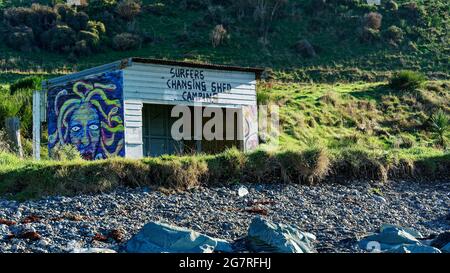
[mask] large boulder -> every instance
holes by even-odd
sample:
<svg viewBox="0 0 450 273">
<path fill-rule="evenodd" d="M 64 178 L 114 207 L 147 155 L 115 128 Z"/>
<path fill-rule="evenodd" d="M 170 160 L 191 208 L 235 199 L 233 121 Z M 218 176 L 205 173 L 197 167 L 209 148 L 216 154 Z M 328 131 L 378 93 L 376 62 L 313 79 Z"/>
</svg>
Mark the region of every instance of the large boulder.
<svg viewBox="0 0 450 273">
<path fill-rule="evenodd" d="M 134 236 L 126 243 L 126 251 L 133 253 L 206 253 L 215 251 L 220 252 L 232 252 L 231 244 L 225 240 L 213 238 L 189 229 L 173 226 L 169 224 L 157 222 L 149 222 Z"/>
<path fill-rule="evenodd" d="M 395 228 L 400 229 L 410 234 L 416 238 L 417 239 L 423 238 L 424 237 L 420 232 L 416 230 L 411 228 L 407 228 L 390 224 L 382 224 L 380 228 L 380 232 L 382 232 L 386 229 L 391 228 Z"/>
<path fill-rule="evenodd" d="M 295 225 L 276 224 L 271 222 L 260 217 L 255 217 L 252 221 L 249 227 L 247 240 L 248 240 L 249 247 L 252 251 L 259 252 L 291 253 L 310 253 L 315 252 L 311 242 L 316 240 L 316 237 L 312 234 L 300 231 Z"/>
<path fill-rule="evenodd" d="M 431 243 L 431 246 L 438 248 L 442 248 L 446 245 L 450 243 L 450 231 L 449 231 L 442 233 L 437 236 Z"/>
<path fill-rule="evenodd" d="M 445 253 L 450 253 L 450 243 L 447 243 L 446 245 L 441 248 L 441 251 Z"/>
<path fill-rule="evenodd" d="M 374 247 L 376 247 L 375 243 L 377 244 L 378 250 L 383 251 L 391 249 L 404 244 L 416 244 L 420 242 L 411 234 L 402 228 L 396 227 L 389 227 L 381 230 L 381 232 L 377 234 L 369 235 L 359 242 L 360 249 L 361 248 L 365 250 L 369 250 Z"/>
<path fill-rule="evenodd" d="M 420 244 L 411 244 L 407 245 L 401 245 L 397 247 L 391 249 L 386 252 L 390 253 L 440 253 L 442 252 L 438 249 L 433 247 Z"/>
</svg>

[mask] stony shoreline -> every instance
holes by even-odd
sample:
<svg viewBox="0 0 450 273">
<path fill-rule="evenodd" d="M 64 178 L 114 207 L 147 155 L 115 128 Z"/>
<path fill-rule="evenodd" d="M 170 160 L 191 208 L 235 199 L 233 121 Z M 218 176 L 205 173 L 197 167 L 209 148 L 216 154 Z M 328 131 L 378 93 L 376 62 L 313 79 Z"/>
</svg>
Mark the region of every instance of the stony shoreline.
<svg viewBox="0 0 450 273">
<path fill-rule="evenodd" d="M 301 230 L 314 234 L 317 238 L 315 245 L 318 252 L 360 252 L 356 242 L 367 234 L 375 231 L 384 223 L 399 225 L 416 229 L 426 236 L 441 233 L 450 230 L 450 181 L 429 182 L 392 181 L 378 186 L 368 182 L 353 182 L 344 184 L 326 183 L 316 186 L 306 186 L 290 184 L 243 184 L 250 192 L 241 198 L 238 194 L 239 185 L 223 187 L 202 187 L 183 192 L 168 194 L 143 188 L 120 188 L 112 192 L 94 195 L 83 195 L 72 197 L 50 197 L 37 200 L 23 202 L 11 201 L 0 198 L 0 218 L 5 222 L 0 224 L 0 252 L 68 252 L 76 248 L 96 247 L 113 249 L 119 252 L 123 251 L 124 243 L 149 221 L 161 221 L 187 228 L 215 237 L 230 240 L 237 240 L 246 235 L 249 223 L 255 215 L 262 215 L 275 222 L 297 225 Z"/>
</svg>

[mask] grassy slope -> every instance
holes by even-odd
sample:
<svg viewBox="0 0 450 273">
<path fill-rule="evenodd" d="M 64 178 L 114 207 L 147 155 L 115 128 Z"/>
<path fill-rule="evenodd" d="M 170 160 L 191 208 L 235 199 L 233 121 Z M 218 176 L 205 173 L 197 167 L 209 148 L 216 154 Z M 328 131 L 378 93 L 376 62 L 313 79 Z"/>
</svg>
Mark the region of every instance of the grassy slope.
<svg viewBox="0 0 450 273">
<path fill-rule="evenodd" d="M 280 105 L 280 115 L 283 131 L 281 135 L 282 150 L 296 150 L 300 159 L 312 144 L 327 148 L 332 178 L 341 173 L 348 178 L 365 178 L 382 179 L 387 173 L 392 178 L 406 176 L 413 173 L 422 177 L 431 177 L 435 174 L 448 178 L 448 153 L 435 147 L 435 136 L 428 131 L 426 124 L 431 113 L 438 107 L 450 111 L 450 81 L 432 81 L 419 91 L 408 94 L 395 93 L 379 81 L 394 70 L 408 68 L 448 78 L 448 14 L 435 13 L 430 26 L 421 28 L 422 32 L 430 33 L 425 38 L 415 41 L 419 51 L 412 51 L 403 46 L 396 48 L 380 44 L 374 46 L 361 44 L 357 40 L 356 29 L 359 23 L 348 21 L 338 24 L 330 13 L 321 17 L 325 22 L 324 27 L 315 31 L 308 30 L 308 23 L 313 17 L 307 14 L 288 16 L 277 21 L 269 38 L 270 42 L 265 48 L 257 42 L 258 36 L 250 25 L 236 21 L 228 28 L 232 36 L 230 43 L 215 49 L 209 44 L 209 32 L 216 23 L 208 23 L 195 27 L 191 26 L 205 16 L 205 11 L 186 11 L 176 7 L 165 7 L 162 15 L 143 14 L 139 19 L 141 28 L 151 31 L 156 38 L 155 42 L 135 51 L 119 52 L 110 50 L 88 57 L 79 58 L 76 63 L 71 63 L 63 56 L 46 52 L 34 53 L 25 53 L 14 51 L 0 43 L 0 83 L 9 84 L 12 80 L 31 74 L 44 74 L 48 77 L 58 74 L 63 74 L 130 56 L 136 56 L 190 60 L 249 66 L 267 66 L 273 69 L 274 80 L 260 83 L 258 96 L 261 101 L 273 101 Z M 169 177 L 174 185 L 194 185 L 205 181 L 203 175 L 219 180 L 223 178 L 214 166 L 224 155 L 186 159 L 169 159 L 166 165 L 164 160 L 154 159 L 133 162 L 119 159 L 97 162 L 62 162 L 21 160 L 2 154 L 0 158 L 0 193 L 15 193 L 24 198 L 56 193 L 71 194 L 75 192 L 85 192 L 106 190 L 120 183 L 136 185 L 150 177 Z M 312 59 L 303 58 L 290 48 L 299 38 L 306 38 L 319 48 L 319 56 Z M 248 155 L 249 166 L 259 165 L 251 171 L 251 182 L 266 176 L 265 171 L 272 171 L 262 166 L 258 156 Z M 430 14 L 433 6 L 445 4 L 445 1 L 431 0 L 424 4 Z M 186 168 L 176 168 L 181 164 L 195 164 L 197 173 L 189 173 Z M 85 173 L 88 180 L 73 180 L 74 174 Z M 390 25 L 389 15 L 385 15 L 383 29 Z M 203 165 L 195 163 L 197 159 L 208 162 L 206 172 Z M 281 174 L 274 170 L 272 176 L 286 178 L 285 171 Z M 361 16 L 366 10 L 354 10 L 352 15 Z M 230 177 L 239 182 L 241 170 Z M 310 80 L 336 82 L 332 83 L 311 83 Z M 312 169 L 321 166 L 316 157 Z M 292 176 L 304 176 L 305 168 Z M 158 185 L 159 181 L 149 180 L 149 184 Z M 264 170 L 255 176 L 254 169 Z M 165 1 L 143 1 L 147 4 Z M 91 180 L 104 175 L 104 179 Z M 190 175 L 194 177 L 194 181 L 189 180 Z M 297 166 L 284 166 L 289 169 Z"/>
<path fill-rule="evenodd" d="M 88 57 L 81 57 L 74 62 L 69 62 L 65 56 L 44 52 L 38 54 L 18 52 L 8 48 L 2 43 L 0 47 L 0 81 L 9 81 L 25 74 L 41 73 L 62 74 L 101 64 L 130 56 L 138 56 L 200 61 L 247 66 L 260 66 L 273 68 L 277 79 L 300 81 L 311 80 L 325 81 L 360 80 L 379 80 L 390 74 L 390 71 L 406 68 L 422 71 L 442 77 L 448 77 L 449 63 L 449 37 L 448 33 L 449 19 L 449 4 L 441 0 L 417 1 L 427 12 L 426 25 L 420 25 L 400 18 L 393 12 L 378 8 L 383 17 L 382 31 L 394 24 L 411 33 L 416 33 L 420 38 L 407 37 L 399 47 L 393 47 L 384 42 L 373 44 L 361 44 L 357 38 L 362 16 L 374 7 L 347 8 L 342 7 L 337 10 L 331 7 L 319 14 L 313 15 L 300 6 L 285 12 L 275 21 L 266 46 L 258 42 L 259 37 L 253 19 L 237 20 L 234 11 L 227 11 L 222 15 L 223 19 L 214 22 L 204 17 L 208 15 L 207 9 L 195 10 L 185 10 L 176 5 L 168 5 L 166 1 L 144 0 L 145 5 L 163 4 L 159 15 L 145 11 L 138 19 L 139 28 L 155 36 L 155 42 L 133 51 L 121 52 L 110 50 Z M 232 38 L 228 43 L 217 48 L 213 48 L 209 40 L 209 34 L 213 27 L 220 21 L 228 22 L 228 30 Z M 317 58 L 308 59 L 295 52 L 292 47 L 298 40 L 307 38 L 316 47 L 318 54 Z M 407 45 L 410 40 L 416 44 L 417 50 L 412 49 Z M 399 4 L 408 1 L 400 0 Z"/>
</svg>

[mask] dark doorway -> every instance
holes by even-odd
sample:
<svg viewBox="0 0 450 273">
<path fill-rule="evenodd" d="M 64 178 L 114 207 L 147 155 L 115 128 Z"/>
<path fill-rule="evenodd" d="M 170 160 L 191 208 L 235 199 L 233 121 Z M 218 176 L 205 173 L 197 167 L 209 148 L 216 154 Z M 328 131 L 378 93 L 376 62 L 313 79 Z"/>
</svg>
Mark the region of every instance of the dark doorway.
<svg viewBox="0 0 450 273">
<path fill-rule="evenodd" d="M 171 127 L 176 118 L 171 118 L 171 110 L 173 106 L 168 105 L 148 104 L 144 104 L 143 111 L 143 132 L 144 154 L 145 157 L 153 156 L 157 156 L 165 154 L 177 154 L 181 153 L 181 149 L 180 142 L 173 140 L 170 133 Z"/>
<path fill-rule="evenodd" d="M 208 141 L 204 139 L 200 140 L 194 140 L 194 111 L 193 107 L 189 107 L 191 111 L 191 127 L 192 129 L 191 140 L 185 140 L 177 141 L 171 138 L 171 129 L 173 124 L 179 117 L 171 117 L 172 105 L 144 104 L 143 111 L 143 131 L 144 157 L 157 156 L 167 154 L 192 154 L 202 152 L 209 154 L 219 153 L 230 147 L 241 148 L 242 142 L 237 140 L 237 115 L 233 115 L 233 120 L 228 121 L 224 119 L 223 124 L 224 132 L 226 135 L 226 124 L 232 122 L 234 125 L 234 130 L 235 140 L 212 140 Z M 203 117 L 202 127 L 210 118 Z M 225 109 L 222 109 L 224 118 L 225 117 Z"/>
</svg>

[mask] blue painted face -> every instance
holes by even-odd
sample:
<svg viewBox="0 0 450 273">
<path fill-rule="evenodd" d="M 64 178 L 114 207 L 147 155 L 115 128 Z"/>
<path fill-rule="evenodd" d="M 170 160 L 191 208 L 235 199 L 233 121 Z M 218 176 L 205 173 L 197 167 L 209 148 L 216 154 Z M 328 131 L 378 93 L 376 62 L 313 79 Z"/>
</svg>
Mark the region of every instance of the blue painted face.
<svg viewBox="0 0 450 273">
<path fill-rule="evenodd" d="M 71 142 L 78 150 L 84 159 L 88 159 L 91 160 L 95 158 L 97 149 L 100 142 L 100 121 L 99 116 L 92 104 L 88 103 L 83 103 L 78 109 L 74 111 L 69 121 L 69 127 L 70 133 L 69 133 Z"/>
</svg>

